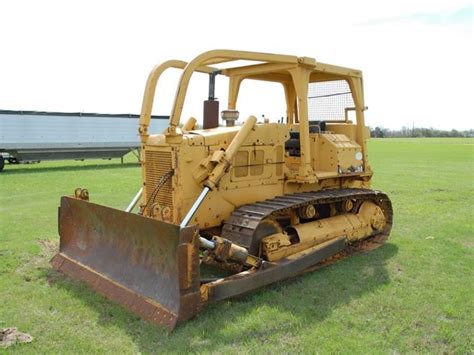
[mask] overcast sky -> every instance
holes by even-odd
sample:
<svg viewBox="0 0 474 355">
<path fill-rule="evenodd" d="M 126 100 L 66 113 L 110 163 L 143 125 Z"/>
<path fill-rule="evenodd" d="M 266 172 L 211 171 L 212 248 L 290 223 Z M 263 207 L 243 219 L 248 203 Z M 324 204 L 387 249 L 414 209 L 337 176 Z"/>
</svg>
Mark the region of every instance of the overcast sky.
<svg viewBox="0 0 474 355">
<path fill-rule="evenodd" d="M 139 113 L 146 77 L 154 65 L 168 59 L 190 60 L 203 51 L 220 48 L 246 50 L 314 57 L 318 61 L 361 69 L 364 75 L 368 125 L 394 128 L 409 125 L 447 129 L 473 129 L 473 10 L 472 3 L 466 0 L 354 1 L 207 1 L 38 1 L 0 1 L 0 109 L 97 112 L 104 113 Z M 238 108 L 244 114 L 265 115 L 275 119 L 284 114 L 283 97 L 280 87 L 247 85 L 243 89 Z M 178 76 L 177 72 L 165 77 L 158 90 L 155 114 L 169 114 Z M 199 102 L 206 98 L 206 77 L 195 79 L 191 87 L 192 99 L 187 101 L 182 119 L 192 115 L 201 119 L 202 109 Z M 218 94 L 223 109 L 227 101 L 225 83 L 217 82 Z"/>
</svg>

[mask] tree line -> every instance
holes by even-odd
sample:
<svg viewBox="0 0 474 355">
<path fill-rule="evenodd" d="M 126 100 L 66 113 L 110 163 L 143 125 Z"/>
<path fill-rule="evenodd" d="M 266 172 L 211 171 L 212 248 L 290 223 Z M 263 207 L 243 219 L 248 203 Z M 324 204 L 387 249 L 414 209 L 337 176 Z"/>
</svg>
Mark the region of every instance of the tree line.
<svg viewBox="0 0 474 355">
<path fill-rule="evenodd" d="M 377 126 L 374 128 L 370 127 L 371 137 L 377 138 L 400 137 L 474 137 L 474 129 L 460 131 L 455 129 L 449 130 L 440 130 L 432 128 L 420 128 L 412 127 L 412 128 L 404 126 L 398 130 L 393 130 Z"/>
</svg>

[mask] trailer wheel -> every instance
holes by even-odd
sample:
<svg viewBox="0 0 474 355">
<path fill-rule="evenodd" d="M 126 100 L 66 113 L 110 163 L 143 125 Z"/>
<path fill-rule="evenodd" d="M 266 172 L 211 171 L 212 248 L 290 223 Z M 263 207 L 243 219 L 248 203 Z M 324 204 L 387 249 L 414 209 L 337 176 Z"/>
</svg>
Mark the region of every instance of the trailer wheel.
<svg viewBox="0 0 474 355">
<path fill-rule="evenodd" d="M 0 172 L 3 171 L 5 163 L 5 161 L 2 155 L 0 155 Z"/>
</svg>

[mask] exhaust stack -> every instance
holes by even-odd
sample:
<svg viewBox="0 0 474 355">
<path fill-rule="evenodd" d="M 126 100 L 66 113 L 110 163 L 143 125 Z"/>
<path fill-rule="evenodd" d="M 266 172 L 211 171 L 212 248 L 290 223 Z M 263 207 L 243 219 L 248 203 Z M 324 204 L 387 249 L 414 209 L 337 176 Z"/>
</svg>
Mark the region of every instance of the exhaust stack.
<svg viewBox="0 0 474 355">
<path fill-rule="evenodd" d="M 215 78 L 218 73 L 209 73 L 209 95 L 208 100 L 204 101 L 203 124 L 203 128 L 206 129 L 215 128 L 219 126 L 219 103 L 217 99 L 216 101 L 215 94 Z"/>
</svg>

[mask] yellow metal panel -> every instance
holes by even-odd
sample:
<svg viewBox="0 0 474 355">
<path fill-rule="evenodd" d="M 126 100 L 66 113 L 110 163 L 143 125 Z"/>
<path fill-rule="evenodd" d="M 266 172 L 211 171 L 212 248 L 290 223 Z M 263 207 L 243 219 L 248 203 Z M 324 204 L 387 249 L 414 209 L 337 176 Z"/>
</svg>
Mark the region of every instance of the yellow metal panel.
<svg viewBox="0 0 474 355">
<path fill-rule="evenodd" d="M 277 177 L 279 177 L 283 174 L 284 156 L 284 150 L 282 145 L 278 145 L 280 146 L 276 146 L 275 151 L 276 149 L 276 169 L 275 174 L 276 172 Z"/>
<path fill-rule="evenodd" d="M 248 176 L 249 164 L 249 155 L 248 151 L 238 151 L 234 159 L 233 168 L 235 178 L 236 177 L 243 177 Z"/>
<path fill-rule="evenodd" d="M 355 141 L 356 137 L 356 126 L 355 124 L 345 123 L 326 123 L 326 130 L 330 132 L 338 134 L 342 134 L 344 135 L 351 140 Z"/>
<path fill-rule="evenodd" d="M 250 154 L 250 175 L 253 176 L 261 175 L 264 171 L 264 150 L 258 149 L 259 150 L 254 149 Z"/>
<path fill-rule="evenodd" d="M 362 150 L 359 144 L 354 141 L 349 139 L 346 135 L 342 134 L 325 133 L 323 134 L 315 134 L 312 138 L 314 155 L 313 164 L 319 178 L 325 178 L 345 174 L 362 172 Z"/>
</svg>

